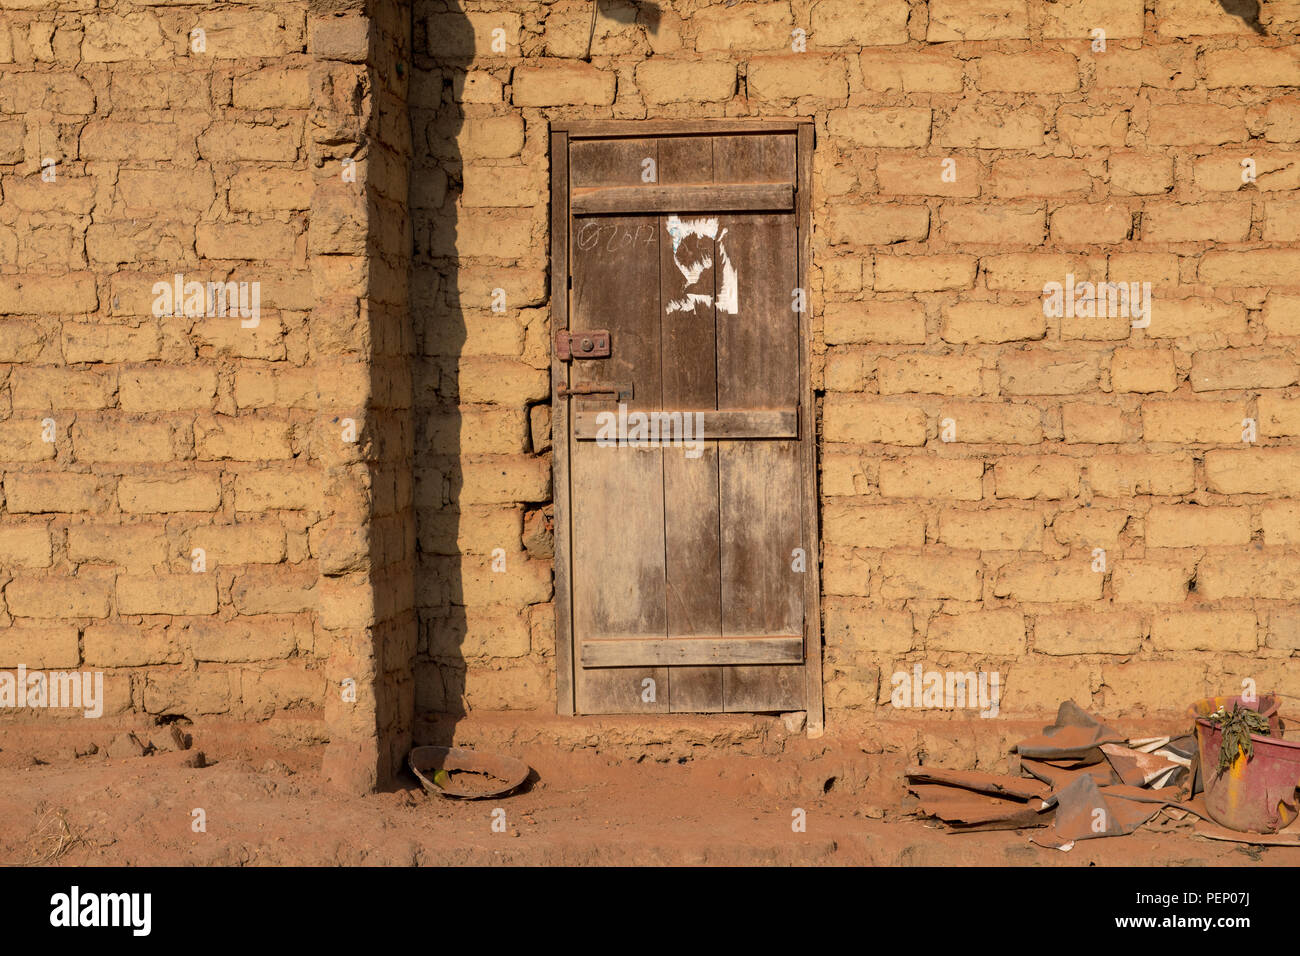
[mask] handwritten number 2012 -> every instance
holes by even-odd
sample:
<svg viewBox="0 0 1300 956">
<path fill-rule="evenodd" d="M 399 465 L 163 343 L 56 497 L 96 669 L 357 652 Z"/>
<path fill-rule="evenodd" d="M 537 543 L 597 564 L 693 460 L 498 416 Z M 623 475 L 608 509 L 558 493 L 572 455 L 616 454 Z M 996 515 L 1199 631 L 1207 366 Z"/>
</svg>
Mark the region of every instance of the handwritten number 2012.
<svg viewBox="0 0 1300 956">
<path fill-rule="evenodd" d="M 605 251 L 614 252 L 619 250 L 632 248 L 638 241 L 647 245 L 653 243 L 656 233 L 655 227 L 648 223 L 639 223 L 634 226 L 624 224 L 603 222 L 598 220 L 590 220 L 582 225 L 577 234 L 578 249 L 586 251 L 603 246 Z"/>
</svg>

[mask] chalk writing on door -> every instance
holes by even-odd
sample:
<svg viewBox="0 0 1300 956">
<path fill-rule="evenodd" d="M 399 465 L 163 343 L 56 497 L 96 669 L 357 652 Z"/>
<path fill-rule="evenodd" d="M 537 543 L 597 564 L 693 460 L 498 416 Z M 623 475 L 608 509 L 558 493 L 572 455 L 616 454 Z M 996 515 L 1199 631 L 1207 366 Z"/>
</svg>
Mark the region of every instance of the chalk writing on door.
<svg viewBox="0 0 1300 956">
<path fill-rule="evenodd" d="M 648 223 L 642 223 L 631 225 L 592 220 L 585 223 L 577 232 L 577 245 L 580 250 L 615 252 L 631 248 L 638 242 L 644 245 L 652 245 L 655 239 L 655 225 Z"/>
</svg>

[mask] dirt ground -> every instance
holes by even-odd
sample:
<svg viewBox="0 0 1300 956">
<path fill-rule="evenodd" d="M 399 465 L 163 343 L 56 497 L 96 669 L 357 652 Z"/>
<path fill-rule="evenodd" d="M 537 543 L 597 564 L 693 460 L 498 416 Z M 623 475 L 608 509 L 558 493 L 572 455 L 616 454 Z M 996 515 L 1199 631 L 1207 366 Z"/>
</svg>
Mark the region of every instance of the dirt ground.
<svg viewBox="0 0 1300 956">
<path fill-rule="evenodd" d="M 953 832 L 913 816 L 895 771 L 858 749 L 775 734 L 732 722 L 732 746 L 711 750 L 679 732 L 648 743 L 608 734 L 609 746 L 579 745 L 543 728 L 524 735 L 495 732 L 490 723 L 455 734 L 509 750 L 528 761 L 535 773 L 523 790 L 507 797 L 465 802 L 423 793 L 412 776 L 396 789 L 363 797 L 340 796 L 319 776 L 321 746 L 286 748 L 244 742 L 238 733 L 194 730 L 191 750 L 126 757 L 82 755 L 66 747 L 43 758 L 16 743 L 12 731 L 0 739 L 0 761 L 5 783 L 0 798 L 0 863 L 55 865 L 518 865 L 791 864 L 951 866 L 970 865 L 1080 866 L 1093 865 L 1300 865 L 1300 848 L 1256 848 L 1206 840 L 1192 834 L 1190 824 L 1166 831 L 1144 830 L 1126 837 L 1079 842 L 1068 854 L 1031 845 L 1028 831 Z M 796 809 L 806 813 L 806 833 L 792 829 Z M 496 810 L 505 810 L 504 833 L 492 830 Z M 203 750 L 208 766 L 183 766 Z M 206 830 L 195 830 L 200 809 Z"/>
</svg>

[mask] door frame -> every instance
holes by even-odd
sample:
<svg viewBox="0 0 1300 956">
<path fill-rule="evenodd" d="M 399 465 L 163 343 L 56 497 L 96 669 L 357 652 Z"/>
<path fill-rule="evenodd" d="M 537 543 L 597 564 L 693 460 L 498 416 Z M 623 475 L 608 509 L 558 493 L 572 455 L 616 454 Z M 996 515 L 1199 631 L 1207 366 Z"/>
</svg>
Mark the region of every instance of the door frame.
<svg viewBox="0 0 1300 956">
<path fill-rule="evenodd" d="M 580 120 L 550 124 L 550 279 L 551 403 L 554 521 L 555 652 L 557 714 L 572 716 L 575 711 L 571 562 L 570 401 L 559 396 L 558 387 L 567 383 L 568 365 L 554 353 L 555 333 L 569 328 L 570 270 L 569 245 L 570 197 L 568 156 L 570 140 L 681 135 L 706 135 L 753 132 L 796 134 L 796 271 L 798 287 L 804 290 L 805 307 L 799 319 L 799 424 L 802 443 L 803 536 L 806 548 L 804 611 L 804 663 L 807 736 L 820 737 L 824 728 L 820 594 L 820 555 L 816 417 L 810 373 L 812 302 L 808 283 L 811 258 L 811 166 L 816 134 L 810 117 L 770 119 L 662 120 Z"/>
</svg>

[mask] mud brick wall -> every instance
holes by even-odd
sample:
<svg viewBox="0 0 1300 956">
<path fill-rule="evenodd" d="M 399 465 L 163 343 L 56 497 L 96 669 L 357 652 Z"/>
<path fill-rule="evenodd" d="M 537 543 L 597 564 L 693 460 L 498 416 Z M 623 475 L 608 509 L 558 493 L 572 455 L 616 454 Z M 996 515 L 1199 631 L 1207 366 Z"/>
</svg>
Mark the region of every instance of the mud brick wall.
<svg viewBox="0 0 1300 956">
<path fill-rule="evenodd" d="M 266 721 L 283 743 L 333 742 L 326 768 L 341 784 L 363 789 L 383 775 L 410 731 L 413 543 L 407 281 L 410 243 L 405 208 L 410 146 L 404 75 L 409 53 L 409 10 L 401 5 L 96 3 L 91 0 L 3 0 L 0 14 L 0 668 L 103 670 L 108 719 L 181 715 L 197 720 Z M 157 315 L 155 282 L 246 281 L 261 288 L 259 321 L 205 314 Z M 0 720 L 43 720 L 70 712 L 9 709 Z M 350 679 L 356 700 L 341 703 Z"/>
<path fill-rule="evenodd" d="M 812 300 L 821 469 L 827 727 L 893 719 L 890 675 L 911 668 L 999 671 L 1004 716 L 1044 716 L 1065 696 L 1112 716 L 1179 711 L 1193 696 L 1236 689 L 1244 677 L 1299 697 L 1300 394 L 1296 350 L 1300 334 L 1300 3 L 1262 0 L 1256 15 L 1216 0 L 783 0 L 736 2 L 602 0 L 588 62 L 587 0 L 197 3 L 0 0 L 0 667 L 104 670 L 109 717 L 252 721 L 287 742 L 329 741 L 325 771 L 342 786 L 364 790 L 391 773 L 430 715 L 555 707 L 549 420 L 548 125 L 554 119 L 808 115 L 815 119 Z M 261 317 L 254 329 L 232 316 L 154 315 L 154 284 L 179 273 L 194 281 L 259 282 Z M 1075 280 L 1151 283 L 1151 322 L 1044 314 L 1043 286 Z M 0 709 L 0 722 L 64 719 L 65 712 Z"/>
<path fill-rule="evenodd" d="M 4 492 L 0 555 L 4 596 L 0 651 L 4 666 L 104 669 L 109 712 L 260 717 L 322 698 L 312 617 L 316 568 L 308 534 L 319 518 L 320 469 L 311 452 L 316 393 L 307 320 L 313 300 L 304 242 L 312 179 L 303 147 L 308 98 L 304 3 L 222 9 L 141 4 L 100 11 L 91 0 L 36 2 L 6 0 L 0 22 L 0 264 L 0 455 Z M 152 286 L 178 273 L 195 280 L 261 281 L 261 316 L 257 328 L 242 328 L 239 317 L 154 317 Z M 205 30 L 207 53 L 191 52 L 190 30 Z M 191 572 L 194 548 L 206 551 L 206 573 Z M 55 442 L 42 441 L 42 420 L 52 419 Z M 55 162 L 50 183 L 40 176 L 46 158 Z"/>
<path fill-rule="evenodd" d="M 529 62 L 520 53 L 522 8 L 539 17 L 552 8 L 530 4 L 498 5 L 496 12 L 466 13 L 458 4 L 416 3 L 411 117 L 416 153 L 411 175 L 410 211 L 416 228 L 412 295 L 418 350 L 414 371 L 417 441 L 415 493 L 420 559 L 416 600 L 421 627 L 416 683 L 418 712 L 462 714 L 472 709 L 552 709 L 555 701 L 552 542 L 546 507 L 551 495 L 549 444 L 548 125 L 542 111 L 511 106 L 511 74 Z M 504 52 L 492 53 L 494 38 Z"/>
<path fill-rule="evenodd" d="M 1238 692 L 1243 678 L 1299 696 L 1300 466 L 1296 347 L 1300 330 L 1300 50 L 1300 3 L 1263 0 L 1256 16 L 1215 0 L 776 0 L 772 2 L 603 2 L 586 63 L 590 5 L 582 0 L 532 4 L 418 0 L 412 108 L 417 154 L 411 205 L 416 228 L 415 317 L 422 340 L 415 401 L 421 426 L 416 491 L 421 553 L 419 708 L 437 710 L 553 707 L 547 540 L 547 130 L 551 119 L 812 115 L 816 124 L 813 224 L 814 381 L 819 392 L 827 723 L 893 718 L 891 674 L 913 668 L 999 671 L 1004 716 L 1048 715 L 1066 697 L 1114 716 L 1178 712 L 1204 692 Z M 1045 316 L 1044 284 L 1091 281 L 1151 283 L 1151 320 Z M 511 574 L 487 573 L 495 547 L 504 548 Z M 506 291 L 505 314 L 492 313 L 493 289 Z"/>
<path fill-rule="evenodd" d="M 412 664 L 415 654 L 414 581 L 413 442 L 411 371 L 413 337 L 409 307 L 411 228 L 406 206 L 412 147 L 407 101 L 411 39 L 409 9 L 401 3 L 376 3 L 342 11 L 336 3 L 309 20 L 309 51 L 315 59 L 311 74 L 313 165 L 316 169 L 308 241 L 316 300 L 312 319 L 318 350 L 324 480 L 321 508 L 328 516 L 319 527 L 319 630 L 327 644 L 329 691 L 324 701 L 330 747 L 324 766 L 328 777 L 343 786 L 360 791 L 389 778 L 402 764 L 410 746 L 414 699 Z"/>
</svg>

